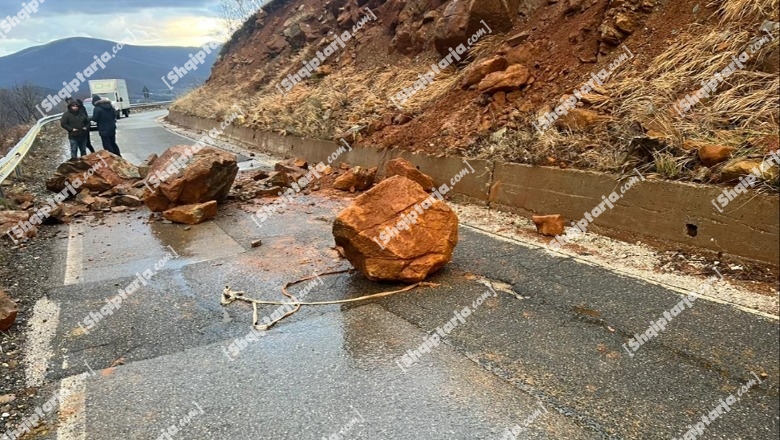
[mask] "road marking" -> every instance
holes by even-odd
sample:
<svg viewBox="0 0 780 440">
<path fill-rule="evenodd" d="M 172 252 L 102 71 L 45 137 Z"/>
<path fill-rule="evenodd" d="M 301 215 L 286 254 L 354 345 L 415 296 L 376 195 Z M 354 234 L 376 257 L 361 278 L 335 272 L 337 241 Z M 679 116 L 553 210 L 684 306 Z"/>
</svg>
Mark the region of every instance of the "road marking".
<svg viewBox="0 0 780 440">
<path fill-rule="evenodd" d="M 51 348 L 58 324 L 60 309 L 58 305 L 45 296 L 36 302 L 26 335 L 27 341 L 25 349 L 25 363 L 26 383 L 28 387 L 38 387 L 43 384 L 49 362 L 54 353 Z"/>
<path fill-rule="evenodd" d="M 86 384 L 81 374 L 63 379 L 60 384 L 60 396 L 65 396 L 61 402 L 59 414 L 59 426 L 57 430 L 57 440 L 82 440 L 86 439 Z"/>
<path fill-rule="evenodd" d="M 748 313 L 770 319 L 776 321 L 780 320 L 780 316 L 774 315 L 739 304 L 714 297 L 698 293 L 664 282 L 642 277 L 636 274 L 613 267 L 601 265 L 595 262 L 583 259 L 572 253 L 566 253 L 558 251 L 555 253 L 564 258 L 570 258 L 578 262 L 592 267 L 596 267 L 627 277 L 639 280 L 651 284 L 685 295 L 691 295 L 704 300 L 724 305 L 728 305 Z M 492 237 L 496 239 L 525 247 L 531 249 L 545 250 L 545 247 L 504 236 L 488 231 L 479 227 L 462 223 L 461 226 L 471 229 L 476 232 Z"/>
<path fill-rule="evenodd" d="M 64 279 L 64 285 L 69 285 L 81 283 L 81 278 L 83 274 L 83 238 L 81 225 L 75 223 L 71 223 L 68 234 L 69 234 L 65 272 Z"/>
</svg>

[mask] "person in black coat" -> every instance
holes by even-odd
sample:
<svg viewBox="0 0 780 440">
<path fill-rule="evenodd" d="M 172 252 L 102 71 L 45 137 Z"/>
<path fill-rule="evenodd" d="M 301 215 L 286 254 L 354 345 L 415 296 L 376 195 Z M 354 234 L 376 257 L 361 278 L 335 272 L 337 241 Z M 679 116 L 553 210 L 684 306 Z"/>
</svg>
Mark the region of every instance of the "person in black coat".
<svg viewBox="0 0 780 440">
<path fill-rule="evenodd" d="M 67 131 L 70 143 L 71 159 L 76 159 L 79 151 L 82 156 L 86 155 L 86 140 L 89 134 L 89 119 L 80 114 L 78 105 L 74 100 L 68 104 L 68 109 L 62 114 L 60 126 Z"/>
<path fill-rule="evenodd" d="M 89 116 L 87 111 L 84 105 L 82 100 L 76 98 L 75 102 L 79 105 L 79 114 L 89 120 Z M 88 133 L 86 141 L 86 149 L 93 153 L 95 152 L 94 148 L 91 143 L 91 137 Z M 68 106 L 75 100 L 73 98 L 67 98 L 65 102 L 66 102 Z"/>
<path fill-rule="evenodd" d="M 93 95 L 93 104 L 95 108 L 93 113 L 92 120 L 97 124 L 99 134 L 101 138 L 104 149 L 116 155 L 121 157 L 120 151 L 116 141 L 116 111 L 109 99 L 102 99 L 97 95 Z"/>
</svg>

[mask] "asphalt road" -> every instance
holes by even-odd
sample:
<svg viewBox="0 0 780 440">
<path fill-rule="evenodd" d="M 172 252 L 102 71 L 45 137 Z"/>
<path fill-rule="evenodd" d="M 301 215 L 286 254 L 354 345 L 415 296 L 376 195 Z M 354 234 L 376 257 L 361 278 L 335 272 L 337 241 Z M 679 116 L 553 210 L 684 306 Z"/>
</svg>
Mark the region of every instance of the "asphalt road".
<svg viewBox="0 0 780 440">
<path fill-rule="evenodd" d="M 49 296 L 36 306 L 31 331 L 38 341 L 28 354 L 30 385 L 55 384 L 64 395 L 58 427 L 39 437 L 50 439 L 126 439 L 187 438 L 210 439 L 509 439 L 506 429 L 523 428 L 516 439 L 679 439 L 700 421 L 695 439 L 777 439 L 780 433 L 778 320 L 699 298 L 635 352 L 626 345 L 682 300 L 680 293 L 501 238 L 462 225 L 453 262 L 431 279 L 438 284 L 368 303 L 306 307 L 256 340 L 248 339 L 253 308 L 244 304 L 220 305 L 220 293 L 225 284 L 259 298 L 281 300 L 280 286 L 295 279 L 349 267 L 334 251 L 330 230 L 333 219 L 346 202 L 312 194 L 257 228 L 248 213 L 228 206 L 215 221 L 191 227 L 147 222 L 143 210 L 112 215 L 102 224 L 90 222 L 69 225 L 68 240 L 60 240 L 55 251 L 61 263 L 51 268 Z M 172 145 L 192 142 L 156 126 L 157 111 L 121 120 L 118 141 L 125 157 L 135 163 Z M 372 283 L 357 273 L 325 276 L 306 296 L 317 301 L 352 298 L 401 286 Z M 401 359 L 468 305 L 473 310 L 437 345 L 410 366 Z M 88 330 L 84 320 L 144 272 L 153 274 L 114 311 Z M 487 284 L 497 292 L 478 306 L 474 301 L 488 291 Z M 269 316 L 276 307 L 262 306 L 260 316 Z M 701 420 L 718 406 L 712 421 Z M 252 249 L 251 242 L 259 238 L 264 245 Z M 81 381 L 77 374 L 95 371 Z"/>
</svg>

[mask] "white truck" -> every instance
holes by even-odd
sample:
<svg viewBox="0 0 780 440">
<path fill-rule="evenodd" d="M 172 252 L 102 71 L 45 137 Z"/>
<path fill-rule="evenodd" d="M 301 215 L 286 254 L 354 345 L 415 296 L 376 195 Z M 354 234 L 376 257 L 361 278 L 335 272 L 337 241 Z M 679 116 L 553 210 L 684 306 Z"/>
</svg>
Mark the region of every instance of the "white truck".
<svg viewBox="0 0 780 440">
<path fill-rule="evenodd" d="M 122 115 L 129 118 L 130 108 L 130 101 L 126 81 L 122 79 L 104 79 L 100 80 L 90 80 L 89 84 L 91 95 L 97 95 L 104 99 L 109 99 L 117 112 L 117 119 L 120 119 Z"/>
</svg>

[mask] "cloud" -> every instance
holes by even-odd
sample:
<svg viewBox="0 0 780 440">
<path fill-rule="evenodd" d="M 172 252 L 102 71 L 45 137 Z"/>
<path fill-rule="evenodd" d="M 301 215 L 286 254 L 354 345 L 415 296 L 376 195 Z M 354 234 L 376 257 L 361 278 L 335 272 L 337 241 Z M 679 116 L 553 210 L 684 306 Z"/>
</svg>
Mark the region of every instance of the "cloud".
<svg viewBox="0 0 780 440">
<path fill-rule="evenodd" d="M 120 1 L 98 0 L 84 0 L 72 1 L 50 0 L 45 1 L 37 0 L 39 4 L 39 10 L 35 15 L 42 16 L 79 14 L 94 15 L 123 14 L 131 14 L 152 9 L 179 9 L 202 10 L 215 10 L 217 0 L 166 0 L 162 2 L 158 0 L 124 0 Z M 0 0 L 0 16 L 13 15 L 23 8 L 20 0 Z M 24 3 L 34 3 L 28 0 Z"/>
<path fill-rule="evenodd" d="M 39 11 L 21 22 L 8 32 L 0 31 L 5 38 L 0 38 L 0 57 L 26 48 L 69 37 L 87 37 L 118 41 L 130 30 L 138 39 L 134 45 L 197 46 L 218 39 L 222 26 L 216 10 L 217 0 L 178 0 L 162 2 L 149 0 L 127 0 L 120 2 L 101 0 L 80 0 L 76 2 L 48 0 L 39 5 Z M 0 0 L 0 24 L 9 16 L 15 16 L 22 7 L 20 1 Z"/>
</svg>

